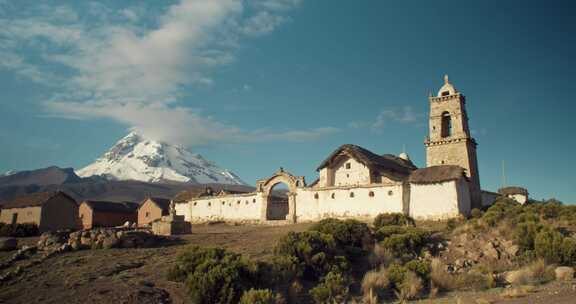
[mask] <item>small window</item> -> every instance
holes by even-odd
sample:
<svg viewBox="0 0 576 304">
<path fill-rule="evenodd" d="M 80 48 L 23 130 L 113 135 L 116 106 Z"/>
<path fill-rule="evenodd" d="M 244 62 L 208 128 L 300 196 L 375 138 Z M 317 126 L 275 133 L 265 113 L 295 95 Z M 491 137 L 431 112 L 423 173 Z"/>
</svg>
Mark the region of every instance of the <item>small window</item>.
<svg viewBox="0 0 576 304">
<path fill-rule="evenodd" d="M 388 190 L 388 195 L 391 196 L 393 195 L 393 191 L 391 189 L 389 192 Z"/>
<path fill-rule="evenodd" d="M 346 169 L 351 169 L 351 163 L 347 162 L 349 163 L 346 163 Z"/>
<path fill-rule="evenodd" d="M 149 211 L 148 213 L 147 211 L 145 214 L 145 217 L 149 217 L 150 215 Z"/>
<path fill-rule="evenodd" d="M 445 161 L 443 160 L 442 159 L 441 164 L 445 164 Z"/>
<path fill-rule="evenodd" d="M 251 202 L 256 203 L 256 199 L 252 199 L 254 200 Z"/>
<path fill-rule="evenodd" d="M 441 96 L 446 96 L 450 95 L 450 92 L 448 91 L 443 91 L 441 94 Z"/>
<path fill-rule="evenodd" d="M 335 193 L 332 193 L 331 196 L 332 199 L 335 199 Z"/>
<path fill-rule="evenodd" d="M 222 201 L 221 204 L 224 205 L 225 205 L 225 201 Z"/>
<path fill-rule="evenodd" d="M 248 205 L 249 203 L 248 199 L 247 201 L 246 199 L 245 204 Z"/>
<path fill-rule="evenodd" d="M 239 199 L 237 202 L 238 206 L 241 202 Z"/>
<path fill-rule="evenodd" d="M 197 204 L 197 202 L 194 202 L 193 205 L 196 206 Z"/>
<path fill-rule="evenodd" d="M 349 178 L 349 174 L 346 174 L 346 177 Z"/>
<path fill-rule="evenodd" d="M 211 202 L 208 202 L 208 206 L 210 207 L 211 206 Z"/>
<path fill-rule="evenodd" d="M 374 197 L 375 195 L 373 191 L 370 191 L 369 193 L 369 197 Z"/>
<path fill-rule="evenodd" d="M 319 197 L 318 193 L 315 193 L 314 196 L 315 199 L 319 199 Z"/>
<path fill-rule="evenodd" d="M 353 198 L 354 196 L 354 192 L 350 192 L 349 196 L 351 197 L 349 198 Z"/>
</svg>

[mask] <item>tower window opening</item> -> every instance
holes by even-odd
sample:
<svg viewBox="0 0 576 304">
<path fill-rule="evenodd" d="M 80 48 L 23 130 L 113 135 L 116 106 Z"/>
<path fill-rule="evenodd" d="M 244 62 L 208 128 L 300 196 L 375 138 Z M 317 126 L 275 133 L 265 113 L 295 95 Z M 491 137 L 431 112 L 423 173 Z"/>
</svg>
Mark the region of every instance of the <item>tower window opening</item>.
<svg viewBox="0 0 576 304">
<path fill-rule="evenodd" d="M 441 96 L 446 96 L 450 95 L 450 92 L 448 91 L 443 91 L 441 94 Z"/>
<path fill-rule="evenodd" d="M 443 114 L 442 112 L 442 126 L 441 135 L 443 138 L 448 137 L 452 135 L 452 123 L 450 114 L 448 112 L 444 112 Z"/>
<path fill-rule="evenodd" d="M 351 163 L 346 163 L 346 169 L 351 169 Z"/>
</svg>

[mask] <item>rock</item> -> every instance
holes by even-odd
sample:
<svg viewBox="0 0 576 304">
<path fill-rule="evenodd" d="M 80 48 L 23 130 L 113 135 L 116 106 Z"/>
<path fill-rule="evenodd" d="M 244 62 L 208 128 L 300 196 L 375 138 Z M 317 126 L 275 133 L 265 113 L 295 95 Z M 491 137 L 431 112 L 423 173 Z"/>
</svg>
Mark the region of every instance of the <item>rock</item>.
<svg viewBox="0 0 576 304">
<path fill-rule="evenodd" d="M 516 256 L 519 252 L 519 246 L 515 245 L 512 241 L 506 241 L 502 242 L 502 247 L 507 254 L 513 257 Z"/>
<path fill-rule="evenodd" d="M 2 237 L 1 239 L 0 237 L 0 251 L 11 251 L 17 249 L 18 244 L 18 240 L 15 238 L 6 237 Z"/>
<path fill-rule="evenodd" d="M 120 242 L 119 242 L 118 238 L 115 237 L 117 236 L 109 236 L 103 240 L 103 248 L 106 249 L 114 248 L 118 247 Z"/>
<path fill-rule="evenodd" d="M 499 259 L 500 257 L 500 253 L 496 248 L 492 242 L 487 242 L 483 247 L 482 249 L 484 253 L 484 255 L 490 258 L 495 259 Z"/>
<path fill-rule="evenodd" d="M 83 246 L 90 247 L 92 247 L 92 238 L 91 240 L 90 235 L 86 236 L 85 237 L 84 233 L 80 240 L 80 244 Z"/>
<path fill-rule="evenodd" d="M 574 277 L 575 270 L 571 267 L 561 266 L 562 267 L 557 267 L 555 270 L 555 274 L 556 280 L 571 281 Z"/>
</svg>

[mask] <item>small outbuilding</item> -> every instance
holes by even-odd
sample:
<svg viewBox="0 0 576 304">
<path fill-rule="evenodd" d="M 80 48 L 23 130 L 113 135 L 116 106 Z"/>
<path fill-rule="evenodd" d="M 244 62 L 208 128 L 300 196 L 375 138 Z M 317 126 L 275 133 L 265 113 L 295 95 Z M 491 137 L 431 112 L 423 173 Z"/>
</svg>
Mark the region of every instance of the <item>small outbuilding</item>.
<svg viewBox="0 0 576 304">
<path fill-rule="evenodd" d="M 521 204 L 525 204 L 528 200 L 529 196 L 528 190 L 524 188 L 520 187 L 510 186 L 512 187 L 505 187 L 498 190 L 499 191 L 497 192 L 503 196 L 510 198 L 516 201 Z"/>
<path fill-rule="evenodd" d="M 163 215 L 164 216 L 169 215 L 170 209 L 170 199 L 166 198 L 154 197 L 148 197 L 143 200 L 138 209 L 138 226 L 145 226 L 150 225 L 151 222 L 161 219 Z"/>
<path fill-rule="evenodd" d="M 470 194 L 469 181 L 465 174 L 464 168 L 456 165 L 440 165 L 419 169 L 412 172 L 409 178 L 410 188 L 410 196 L 409 215 L 415 218 L 440 219 L 455 217 L 461 215 L 469 216 L 471 209 L 471 198 Z"/>
<path fill-rule="evenodd" d="M 32 223 L 36 224 L 41 232 L 58 230 L 63 229 L 77 229 L 79 224 L 78 217 L 78 206 L 75 200 L 67 194 L 61 191 L 55 191 L 53 192 L 41 192 L 18 197 L 2 205 L 2 212 L 0 215 L 0 222 L 7 224 L 15 224 Z"/>
<path fill-rule="evenodd" d="M 86 200 L 81 203 L 79 207 L 79 215 L 84 229 L 91 229 L 95 227 L 109 227 L 120 226 L 127 222 L 133 223 L 137 223 L 137 217 L 138 203 L 124 202 L 119 203 L 115 202 Z"/>
</svg>

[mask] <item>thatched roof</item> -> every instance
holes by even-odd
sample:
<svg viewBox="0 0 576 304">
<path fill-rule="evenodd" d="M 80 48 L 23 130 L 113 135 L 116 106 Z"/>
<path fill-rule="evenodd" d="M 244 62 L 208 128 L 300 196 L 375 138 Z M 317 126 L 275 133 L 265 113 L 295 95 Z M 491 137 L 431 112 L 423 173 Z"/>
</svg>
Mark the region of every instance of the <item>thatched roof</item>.
<svg viewBox="0 0 576 304">
<path fill-rule="evenodd" d="M 528 190 L 525 188 L 513 186 L 509 186 L 511 187 L 505 187 L 498 190 L 498 194 L 499 193 L 503 195 L 512 195 L 519 194 L 523 195 L 528 196 Z"/>
<path fill-rule="evenodd" d="M 459 166 L 455 165 L 442 165 L 438 166 L 434 166 L 420 169 L 414 171 L 410 174 L 409 181 L 410 183 L 419 184 L 427 184 L 440 183 L 453 180 L 457 180 L 461 178 L 466 178 L 465 173 L 465 169 Z"/>
<path fill-rule="evenodd" d="M 127 202 L 122 202 L 120 203 L 104 201 L 97 201 L 87 200 L 81 203 L 88 205 L 92 210 L 101 212 L 120 213 L 133 213 L 137 210 L 139 206 L 137 203 Z"/>
<path fill-rule="evenodd" d="M 331 164 L 336 157 L 344 154 L 349 156 L 361 163 L 372 169 L 384 171 L 390 171 L 402 175 L 408 175 L 412 171 L 416 169 L 416 166 L 409 160 L 405 160 L 394 155 L 388 154 L 382 155 L 378 155 L 368 150 L 356 145 L 346 144 L 341 146 L 332 153 L 331 153 L 329 157 L 324 160 L 317 169 L 318 171 Z"/>
<path fill-rule="evenodd" d="M 21 208 L 30 207 L 41 206 L 48 201 L 53 198 L 57 196 L 61 195 L 67 198 L 76 203 L 74 199 L 64 192 L 60 191 L 53 191 L 51 192 L 40 192 L 26 195 L 15 198 L 9 201 L 2 205 L 2 209 Z"/>
</svg>

